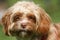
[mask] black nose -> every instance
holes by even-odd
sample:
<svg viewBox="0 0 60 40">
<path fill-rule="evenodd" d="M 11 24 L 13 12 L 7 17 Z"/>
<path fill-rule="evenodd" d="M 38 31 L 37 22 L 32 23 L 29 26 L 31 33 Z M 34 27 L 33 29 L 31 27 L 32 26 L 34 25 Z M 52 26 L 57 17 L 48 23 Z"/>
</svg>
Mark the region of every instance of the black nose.
<svg viewBox="0 0 60 40">
<path fill-rule="evenodd" d="M 22 28 L 26 28 L 26 24 L 24 23 L 22 23 L 21 26 Z"/>
</svg>

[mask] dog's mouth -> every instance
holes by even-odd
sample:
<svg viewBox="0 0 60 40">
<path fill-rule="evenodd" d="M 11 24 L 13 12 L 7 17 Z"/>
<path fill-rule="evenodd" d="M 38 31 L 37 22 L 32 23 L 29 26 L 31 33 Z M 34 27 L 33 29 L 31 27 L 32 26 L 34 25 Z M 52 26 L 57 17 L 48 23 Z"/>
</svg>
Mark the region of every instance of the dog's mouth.
<svg viewBox="0 0 60 40">
<path fill-rule="evenodd" d="M 33 33 L 32 31 L 26 30 L 16 30 L 18 31 L 14 30 L 16 31 L 10 31 L 10 34 L 13 36 L 25 37 L 31 36 Z"/>
</svg>

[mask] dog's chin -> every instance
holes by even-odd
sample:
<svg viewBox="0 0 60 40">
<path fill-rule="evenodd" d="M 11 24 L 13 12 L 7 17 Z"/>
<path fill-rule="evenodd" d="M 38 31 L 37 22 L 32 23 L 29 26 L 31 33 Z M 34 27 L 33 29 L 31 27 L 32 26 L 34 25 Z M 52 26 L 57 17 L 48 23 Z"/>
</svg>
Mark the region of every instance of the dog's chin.
<svg viewBox="0 0 60 40">
<path fill-rule="evenodd" d="M 18 31 L 10 31 L 11 35 L 14 36 L 20 37 L 24 38 L 32 36 L 33 32 L 32 31 L 20 30 Z"/>
<path fill-rule="evenodd" d="M 22 37 L 24 37 L 22 38 L 27 37 L 32 35 L 32 33 L 33 32 L 29 31 L 22 30 L 20 31 L 18 36 Z"/>
</svg>

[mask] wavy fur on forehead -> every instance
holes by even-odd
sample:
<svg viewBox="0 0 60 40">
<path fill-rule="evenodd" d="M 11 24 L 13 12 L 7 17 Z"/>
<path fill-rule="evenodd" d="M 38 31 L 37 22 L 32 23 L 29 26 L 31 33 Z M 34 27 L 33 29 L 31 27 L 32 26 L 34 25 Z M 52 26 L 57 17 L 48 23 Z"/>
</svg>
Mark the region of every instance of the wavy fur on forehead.
<svg viewBox="0 0 60 40">
<path fill-rule="evenodd" d="M 36 22 L 37 26 L 36 30 L 37 32 L 45 34 L 46 33 L 49 31 L 49 27 L 51 22 L 51 18 L 49 16 L 44 10 L 44 9 L 40 7 L 33 2 L 32 2 L 20 1 L 22 2 L 18 2 L 11 7 L 6 11 L 4 16 L 2 18 L 2 22 L 5 27 L 4 27 L 6 34 L 8 31 L 8 27 L 11 23 L 10 17 L 11 18 L 16 12 L 25 13 L 31 13 L 35 15 L 36 17 Z"/>
</svg>

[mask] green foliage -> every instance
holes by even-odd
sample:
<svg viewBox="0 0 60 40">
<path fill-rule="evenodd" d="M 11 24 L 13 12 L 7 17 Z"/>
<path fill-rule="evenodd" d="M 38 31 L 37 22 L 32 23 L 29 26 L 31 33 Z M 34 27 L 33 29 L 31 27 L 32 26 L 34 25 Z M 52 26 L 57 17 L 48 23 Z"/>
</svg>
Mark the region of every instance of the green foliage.
<svg viewBox="0 0 60 40">
<path fill-rule="evenodd" d="M 7 0 L 8 6 L 12 6 L 13 4 L 17 2 L 17 0 Z"/>
<path fill-rule="evenodd" d="M 5 35 L 3 31 L 3 28 L 0 24 L 0 40 L 16 40 L 15 37 L 10 37 Z"/>
</svg>

